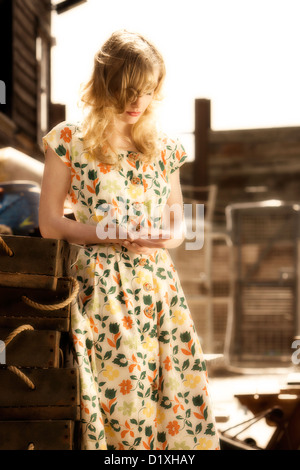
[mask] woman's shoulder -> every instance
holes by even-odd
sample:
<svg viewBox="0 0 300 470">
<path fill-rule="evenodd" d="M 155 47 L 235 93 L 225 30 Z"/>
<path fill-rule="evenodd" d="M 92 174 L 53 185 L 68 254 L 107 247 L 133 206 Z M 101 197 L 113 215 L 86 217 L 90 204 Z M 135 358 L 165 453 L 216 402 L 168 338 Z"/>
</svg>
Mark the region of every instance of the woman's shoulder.
<svg viewBox="0 0 300 470">
<path fill-rule="evenodd" d="M 181 144 L 180 140 L 177 135 L 173 135 L 169 133 L 165 132 L 160 132 L 159 135 L 159 143 L 161 150 L 165 150 L 171 152 L 175 150 L 180 146 L 181 146 Z"/>
<path fill-rule="evenodd" d="M 170 133 L 161 132 L 159 138 L 161 154 L 161 158 L 165 167 L 169 168 L 172 173 L 184 163 L 187 159 L 187 155 L 183 146 L 178 136 L 174 136 L 169 134 Z"/>
<path fill-rule="evenodd" d="M 53 127 L 48 134 L 52 133 L 56 133 L 60 135 L 60 138 L 64 138 L 68 139 L 73 137 L 74 136 L 80 136 L 82 132 L 82 125 L 80 121 L 73 122 L 71 121 L 66 120 L 61 122 L 60 122 Z"/>
</svg>

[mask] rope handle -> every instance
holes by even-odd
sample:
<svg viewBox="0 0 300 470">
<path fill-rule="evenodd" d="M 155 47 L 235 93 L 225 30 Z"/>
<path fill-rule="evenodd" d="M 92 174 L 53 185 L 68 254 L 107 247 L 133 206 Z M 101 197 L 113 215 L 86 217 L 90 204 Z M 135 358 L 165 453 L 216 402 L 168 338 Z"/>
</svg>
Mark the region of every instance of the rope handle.
<svg viewBox="0 0 300 470">
<path fill-rule="evenodd" d="M 41 304 L 30 299 L 26 296 L 22 296 L 22 301 L 28 305 L 34 308 L 39 310 L 52 311 L 57 310 L 63 308 L 67 306 L 77 297 L 79 290 L 79 284 L 77 280 L 73 277 L 67 277 L 66 280 L 70 280 L 72 282 L 73 286 L 73 291 L 69 297 L 63 301 L 55 304 L 49 304 L 47 305 Z"/>
<path fill-rule="evenodd" d="M 16 375 L 22 380 L 26 383 L 27 386 L 33 390 L 36 388 L 34 384 L 18 367 L 14 366 L 9 366 L 6 368 Z M 23 331 L 30 330 L 34 330 L 34 328 L 30 325 L 22 325 L 14 330 L 4 341 L 4 346 L 2 347 L 5 347 L 19 334 Z"/>
<path fill-rule="evenodd" d="M 12 257 L 14 254 L 13 252 L 9 247 L 1 236 L 0 237 L 0 246 L 8 256 Z"/>
</svg>

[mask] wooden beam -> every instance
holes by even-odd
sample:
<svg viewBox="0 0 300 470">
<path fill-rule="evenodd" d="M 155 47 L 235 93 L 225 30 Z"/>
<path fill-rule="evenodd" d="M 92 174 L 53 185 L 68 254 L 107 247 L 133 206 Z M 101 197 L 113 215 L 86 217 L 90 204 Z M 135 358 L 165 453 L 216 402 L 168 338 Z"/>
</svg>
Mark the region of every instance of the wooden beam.
<svg viewBox="0 0 300 470">
<path fill-rule="evenodd" d="M 210 100 L 206 99 L 195 99 L 195 150 L 194 173 L 194 180 L 193 182 L 194 186 L 204 186 L 209 184 L 208 177 L 207 162 L 209 151 L 209 133 L 211 126 L 211 104 Z"/>
</svg>

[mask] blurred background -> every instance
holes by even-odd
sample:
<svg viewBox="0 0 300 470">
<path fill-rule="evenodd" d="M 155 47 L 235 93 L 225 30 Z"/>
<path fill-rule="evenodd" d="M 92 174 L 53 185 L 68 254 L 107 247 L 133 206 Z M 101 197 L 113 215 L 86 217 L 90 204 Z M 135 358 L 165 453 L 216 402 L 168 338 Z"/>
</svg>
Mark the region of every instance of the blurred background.
<svg viewBox="0 0 300 470">
<path fill-rule="evenodd" d="M 185 0 L 153 0 L 149 2 L 138 0 L 80 0 L 0 0 L 0 17 L 5 27 L 0 30 L 1 44 L 5 46 L 0 73 L 0 222 L 3 232 L 39 236 L 36 215 L 43 165 L 42 136 L 61 120 L 76 121 L 81 119 L 81 111 L 78 105 L 80 85 L 89 79 L 95 53 L 112 32 L 118 29 L 140 32 L 150 39 L 163 54 L 168 69 L 164 92 L 165 98 L 159 109 L 159 120 L 164 130 L 172 136 L 179 136 L 188 154 L 188 161 L 180 170 L 184 203 L 205 204 L 205 241 L 202 250 L 186 250 L 185 244 L 171 251 L 204 351 L 207 355 L 214 399 L 219 412 L 220 429 L 227 429 L 229 421 L 263 415 L 263 429 L 244 439 L 230 437 L 230 443 L 273 448 L 280 445 L 290 447 L 300 446 L 300 428 L 295 428 L 295 441 L 280 441 L 278 433 L 299 407 L 299 391 L 297 346 L 300 333 L 300 310 L 299 299 L 300 277 L 299 249 L 300 171 L 300 63 L 298 59 L 300 5 L 298 0 Z M 278 397 L 288 382 L 293 388 L 293 407 L 289 391 L 284 404 Z M 273 408 L 284 410 L 283 415 L 265 418 L 271 402 Z M 250 401 L 237 400 L 235 396 L 242 389 Z M 259 399 L 261 389 L 264 393 L 262 405 Z M 289 413 L 284 412 L 287 402 Z"/>
</svg>

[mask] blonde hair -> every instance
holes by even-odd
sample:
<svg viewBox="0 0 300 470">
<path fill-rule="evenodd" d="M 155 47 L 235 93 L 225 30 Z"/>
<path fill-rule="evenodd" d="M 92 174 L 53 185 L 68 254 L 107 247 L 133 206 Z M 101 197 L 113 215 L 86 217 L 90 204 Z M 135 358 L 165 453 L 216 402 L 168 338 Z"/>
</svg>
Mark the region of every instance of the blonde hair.
<svg viewBox="0 0 300 470">
<path fill-rule="evenodd" d="M 116 151 L 109 143 L 108 138 L 113 129 L 115 115 L 123 113 L 129 102 L 133 101 L 140 95 L 153 92 L 153 100 L 140 118 L 132 127 L 132 138 L 135 145 L 144 161 L 150 162 L 158 155 L 158 139 L 156 126 L 154 122 L 154 113 L 155 103 L 161 99 L 160 95 L 165 75 L 165 66 L 162 56 L 153 45 L 140 34 L 132 33 L 123 30 L 113 33 L 94 57 L 94 68 L 90 79 L 84 87 L 82 92 L 81 99 L 84 109 L 88 111 L 83 121 L 83 131 L 82 135 L 86 149 L 92 157 L 104 163 L 113 164 L 118 164 L 118 156 Z M 159 72 L 157 81 L 157 68 Z"/>
</svg>

